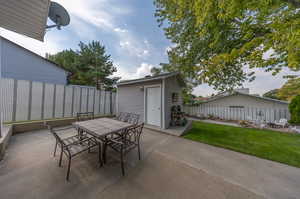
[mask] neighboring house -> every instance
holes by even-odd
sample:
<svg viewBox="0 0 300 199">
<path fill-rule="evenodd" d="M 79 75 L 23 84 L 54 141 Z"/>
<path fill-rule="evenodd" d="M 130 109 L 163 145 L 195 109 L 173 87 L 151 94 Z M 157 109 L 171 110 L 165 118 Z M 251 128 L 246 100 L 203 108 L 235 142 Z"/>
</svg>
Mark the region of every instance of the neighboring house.
<svg viewBox="0 0 300 199">
<path fill-rule="evenodd" d="M 21 46 L 5 38 L 0 36 L 0 60 L 2 76 L 4 78 L 12 78 L 20 80 L 28 80 L 42 82 L 58 84 L 67 84 L 67 78 L 68 72 L 53 62 L 48 60 L 40 55 L 36 54 Z"/>
<path fill-rule="evenodd" d="M 249 94 L 249 89 L 245 88 L 243 89 L 239 89 L 232 92 L 228 92 L 220 94 L 217 95 L 213 97 L 202 103 L 208 106 L 217 106 L 222 107 L 237 108 L 252 107 L 266 109 L 287 109 L 288 107 L 288 102 L 274 99 L 270 98 L 263 97 L 256 95 Z"/>
<path fill-rule="evenodd" d="M 145 123 L 149 125 L 153 125 L 158 127 L 164 129 L 168 128 L 170 123 L 171 117 L 171 107 L 174 105 L 178 105 L 182 106 L 182 98 L 181 94 L 182 86 L 184 86 L 184 81 L 180 77 L 178 73 L 175 72 L 171 73 L 166 73 L 154 76 L 146 76 L 145 78 L 123 81 L 119 82 L 117 86 L 117 112 L 128 112 L 135 113 L 140 115 L 140 121 Z"/>
</svg>

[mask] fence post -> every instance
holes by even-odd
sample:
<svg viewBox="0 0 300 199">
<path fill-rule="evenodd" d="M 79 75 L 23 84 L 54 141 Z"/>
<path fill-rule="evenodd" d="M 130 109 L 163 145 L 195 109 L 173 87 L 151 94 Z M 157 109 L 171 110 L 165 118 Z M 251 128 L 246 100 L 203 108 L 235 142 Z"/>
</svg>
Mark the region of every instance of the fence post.
<svg viewBox="0 0 300 199">
<path fill-rule="evenodd" d="M 53 95 L 53 105 L 52 109 L 53 107 L 52 112 L 52 118 L 55 118 L 55 114 L 56 104 L 56 84 L 54 84 Z"/>
<path fill-rule="evenodd" d="M 101 115 L 101 88 L 99 91 L 99 115 Z"/>
<path fill-rule="evenodd" d="M 79 112 L 81 112 L 81 110 L 82 104 L 81 106 L 82 100 L 82 87 L 80 87 L 80 92 L 79 105 Z"/>
<path fill-rule="evenodd" d="M 41 118 L 43 121 L 44 117 L 44 111 L 45 97 L 45 84 L 43 81 L 42 86 L 42 97 L 41 112 Z"/>
<path fill-rule="evenodd" d="M 88 110 L 89 104 L 89 92 L 90 88 L 87 88 L 87 99 L 86 108 L 86 112 L 89 112 L 89 108 Z"/>
<path fill-rule="evenodd" d="M 31 116 L 32 102 L 32 81 L 29 81 L 29 93 L 28 108 L 28 113 L 27 120 L 31 120 Z"/>
<path fill-rule="evenodd" d="M 95 115 L 95 100 L 96 92 L 96 88 L 92 89 L 94 90 L 93 95 L 93 107 L 92 105 L 93 108 L 92 109 Z"/>
<path fill-rule="evenodd" d="M 17 103 L 17 92 L 18 84 L 18 80 L 14 79 L 13 90 L 13 110 L 12 117 L 12 121 L 16 121 L 16 117 Z"/>
<path fill-rule="evenodd" d="M 113 114 L 112 109 L 112 91 L 110 91 L 110 115 L 112 115 Z"/>
<path fill-rule="evenodd" d="M 104 91 L 104 116 L 106 113 L 106 91 Z"/>
<path fill-rule="evenodd" d="M 64 84 L 63 91 L 63 107 L 62 116 L 64 119 L 65 115 L 65 107 L 66 93 L 66 87 Z"/>
<path fill-rule="evenodd" d="M 74 115 L 74 94 L 75 88 L 76 87 L 72 86 L 72 94 L 71 107 L 71 114 L 73 118 Z"/>
</svg>

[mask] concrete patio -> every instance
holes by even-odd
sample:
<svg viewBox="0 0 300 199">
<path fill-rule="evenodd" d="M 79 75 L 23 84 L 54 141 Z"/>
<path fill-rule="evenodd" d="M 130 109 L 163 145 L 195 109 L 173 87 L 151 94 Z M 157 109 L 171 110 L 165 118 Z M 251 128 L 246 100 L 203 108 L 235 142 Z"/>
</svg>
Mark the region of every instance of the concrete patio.
<svg viewBox="0 0 300 199">
<path fill-rule="evenodd" d="M 9 147 L 3 161 L 0 162 L 0 187 L 1 199 L 29 198 L 31 199 L 66 198 L 119 198 L 159 198 L 163 199 L 186 198 L 208 198 L 217 199 L 228 198 L 232 199 L 251 198 L 300 198 L 300 169 L 227 150 L 195 142 L 145 129 L 142 139 L 142 161 L 138 161 L 137 154 L 134 150 L 126 157 L 126 176 L 122 178 L 118 157 L 110 150 L 108 154 L 108 162 L 102 169 L 97 165 L 97 153 L 85 153 L 74 159 L 71 170 L 70 182 L 65 182 L 66 166 L 66 161 L 63 162 L 63 168 L 57 167 L 58 157 L 52 157 L 54 141 L 49 131 L 45 130 L 30 132 L 16 135 L 12 137 Z"/>
</svg>

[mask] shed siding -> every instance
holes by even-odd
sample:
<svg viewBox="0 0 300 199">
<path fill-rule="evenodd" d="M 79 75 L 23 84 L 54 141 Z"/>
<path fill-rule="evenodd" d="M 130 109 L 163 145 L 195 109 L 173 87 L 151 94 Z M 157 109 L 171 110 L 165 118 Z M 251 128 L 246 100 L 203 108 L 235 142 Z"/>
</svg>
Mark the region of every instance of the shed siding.
<svg viewBox="0 0 300 199">
<path fill-rule="evenodd" d="M 117 110 L 118 113 L 122 112 L 126 112 L 135 113 L 140 115 L 140 122 L 145 122 L 144 119 L 144 91 L 140 89 L 143 86 L 155 84 L 161 84 L 161 81 L 154 81 L 152 82 L 142 83 L 138 84 L 134 84 L 118 86 L 117 93 L 118 91 L 117 97 L 117 101 L 118 105 Z"/>
<path fill-rule="evenodd" d="M 281 103 L 273 101 L 266 100 L 254 97 L 242 95 L 236 94 L 238 95 L 235 95 L 229 96 L 214 100 L 214 101 L 203 103 L 206 105 L 217 106 L 221 107 L 238 106 L 252 107 L 261 108 L 288 108 L 288 104 Z"/>
<path fill-rule="evenodd" d="M 2 47 L 1 57 L 2 57 L 1 61 L 2 67 L 2 77 L 8 78 L 12 78 L 20 80 L 29 80 L 43 82 L 59 84 L 67 84 L 67 72 L 64 70 L 59 68 L 54 64 L 45 60 L 42 58 L 14 44 L 4 39 L 0 38 Z"/>
<path fill-rule="evenodd" d="M 182 87 L 180 86 L 176 77 L 172 77 L 165 80 L 165 127 L 168 128 L 170 124 L 171 118 L 171 107 L 174 105 L 181 105 L 182 107 L 182 94 L 181 96 Z M 178 101 L 174 103 L 172 101 L 172 93 L 178 93 Z"/>
</svg>

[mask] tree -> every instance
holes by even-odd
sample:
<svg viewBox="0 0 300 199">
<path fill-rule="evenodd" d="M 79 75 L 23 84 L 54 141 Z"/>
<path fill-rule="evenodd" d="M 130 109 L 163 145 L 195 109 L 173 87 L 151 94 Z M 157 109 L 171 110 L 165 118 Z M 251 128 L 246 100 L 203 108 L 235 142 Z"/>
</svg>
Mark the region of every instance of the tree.
<svg viewBox="0 0 300 199">
<path fill-rule="evenodd" d="M 175 44 L 168 53 L 169 61 L 168 65 L 172 68 L 176 68 L 186 76 L 195 80 L 199 83 L 206 83 L 221 91 L 238 87 L 246 80 L 252 81 L 256 78 L 254 72 L 245 72 L 244 68 L 247 66 L 251 68 L 263 68 L 275 75 L 283 68 L 287 66 L 292 70 L 296 71 L 300 70 L 300 2 L 297 0 L 226 0 L 222 1 L 214 0 L 155 0 L 156 10 L 156 16 L 160 25 L 164 27 L 165 35 Z"/>
<path fill-rule="evenodd" d="M 272 98 L 272 99 L 276 99 L 280 100 L 281 99 L 277 96 L 279 89 L 274 89 L 272 90 L 271 90 L 263 94 L 263 97 Z"/>
<path fill-rule="evenodd" d="M 278 91 L 277 95 L 279 99 L 285 100 L 288 101 L 292 100 L 295 96 L 300 95 L 300 78 L 294 78 L 289 80 L 288 80 Z"/>
<path fill-rule="evenodd" d="M 46 58 L 54 62 L 58 65 L 62 67 L 69 72 L 68 77 L 68 83 L 73 84 L 77 84 L 75 74 L 76 76 L 77 69 L 75 65 L 75 60 L 76 60 L 78 56 L 76 52 L 71 49 L 67 50 L 64 50 L 55 54 L 55 55 L 46 54 Z"/>
<path fill-rule="evenodd" d="M 54 55 L 49 55 L 48 58 L 53 61 L 62 66 L 71 73 L 69 77 L 69 83 L 73 84 L 95 86 L 98 88 L 103 88 L 107 90 L 113 90 L 113 88 L 116 83 L 120 78 L 117 77 L 113 78 L 109 78 L 113 73 L 117 71 L 116 66 L 115 68 L 109 54 L 108 56 L 106 53 L 105 48 L 99 41 L 93 41 L 87 44 L 80 42 L 79 45 L 79 49 L 75 51 L 71 50 L 65 50 Z"/>
<path fill-rule="evenodd" d="M 289 122 L 295 124 L 300 124 L 300 95 L 298 95 L 294 97 L 289 105 L 289 109 L 291 114 L 291 118 Z"/>
<path fill-rule="evenodd" d="M 151 68 L 151 71 L 150 71 L 152 75 L 158 75 L 162 73 L 162 69 L 157 67 L 155 67 Z"/>
</svg>

